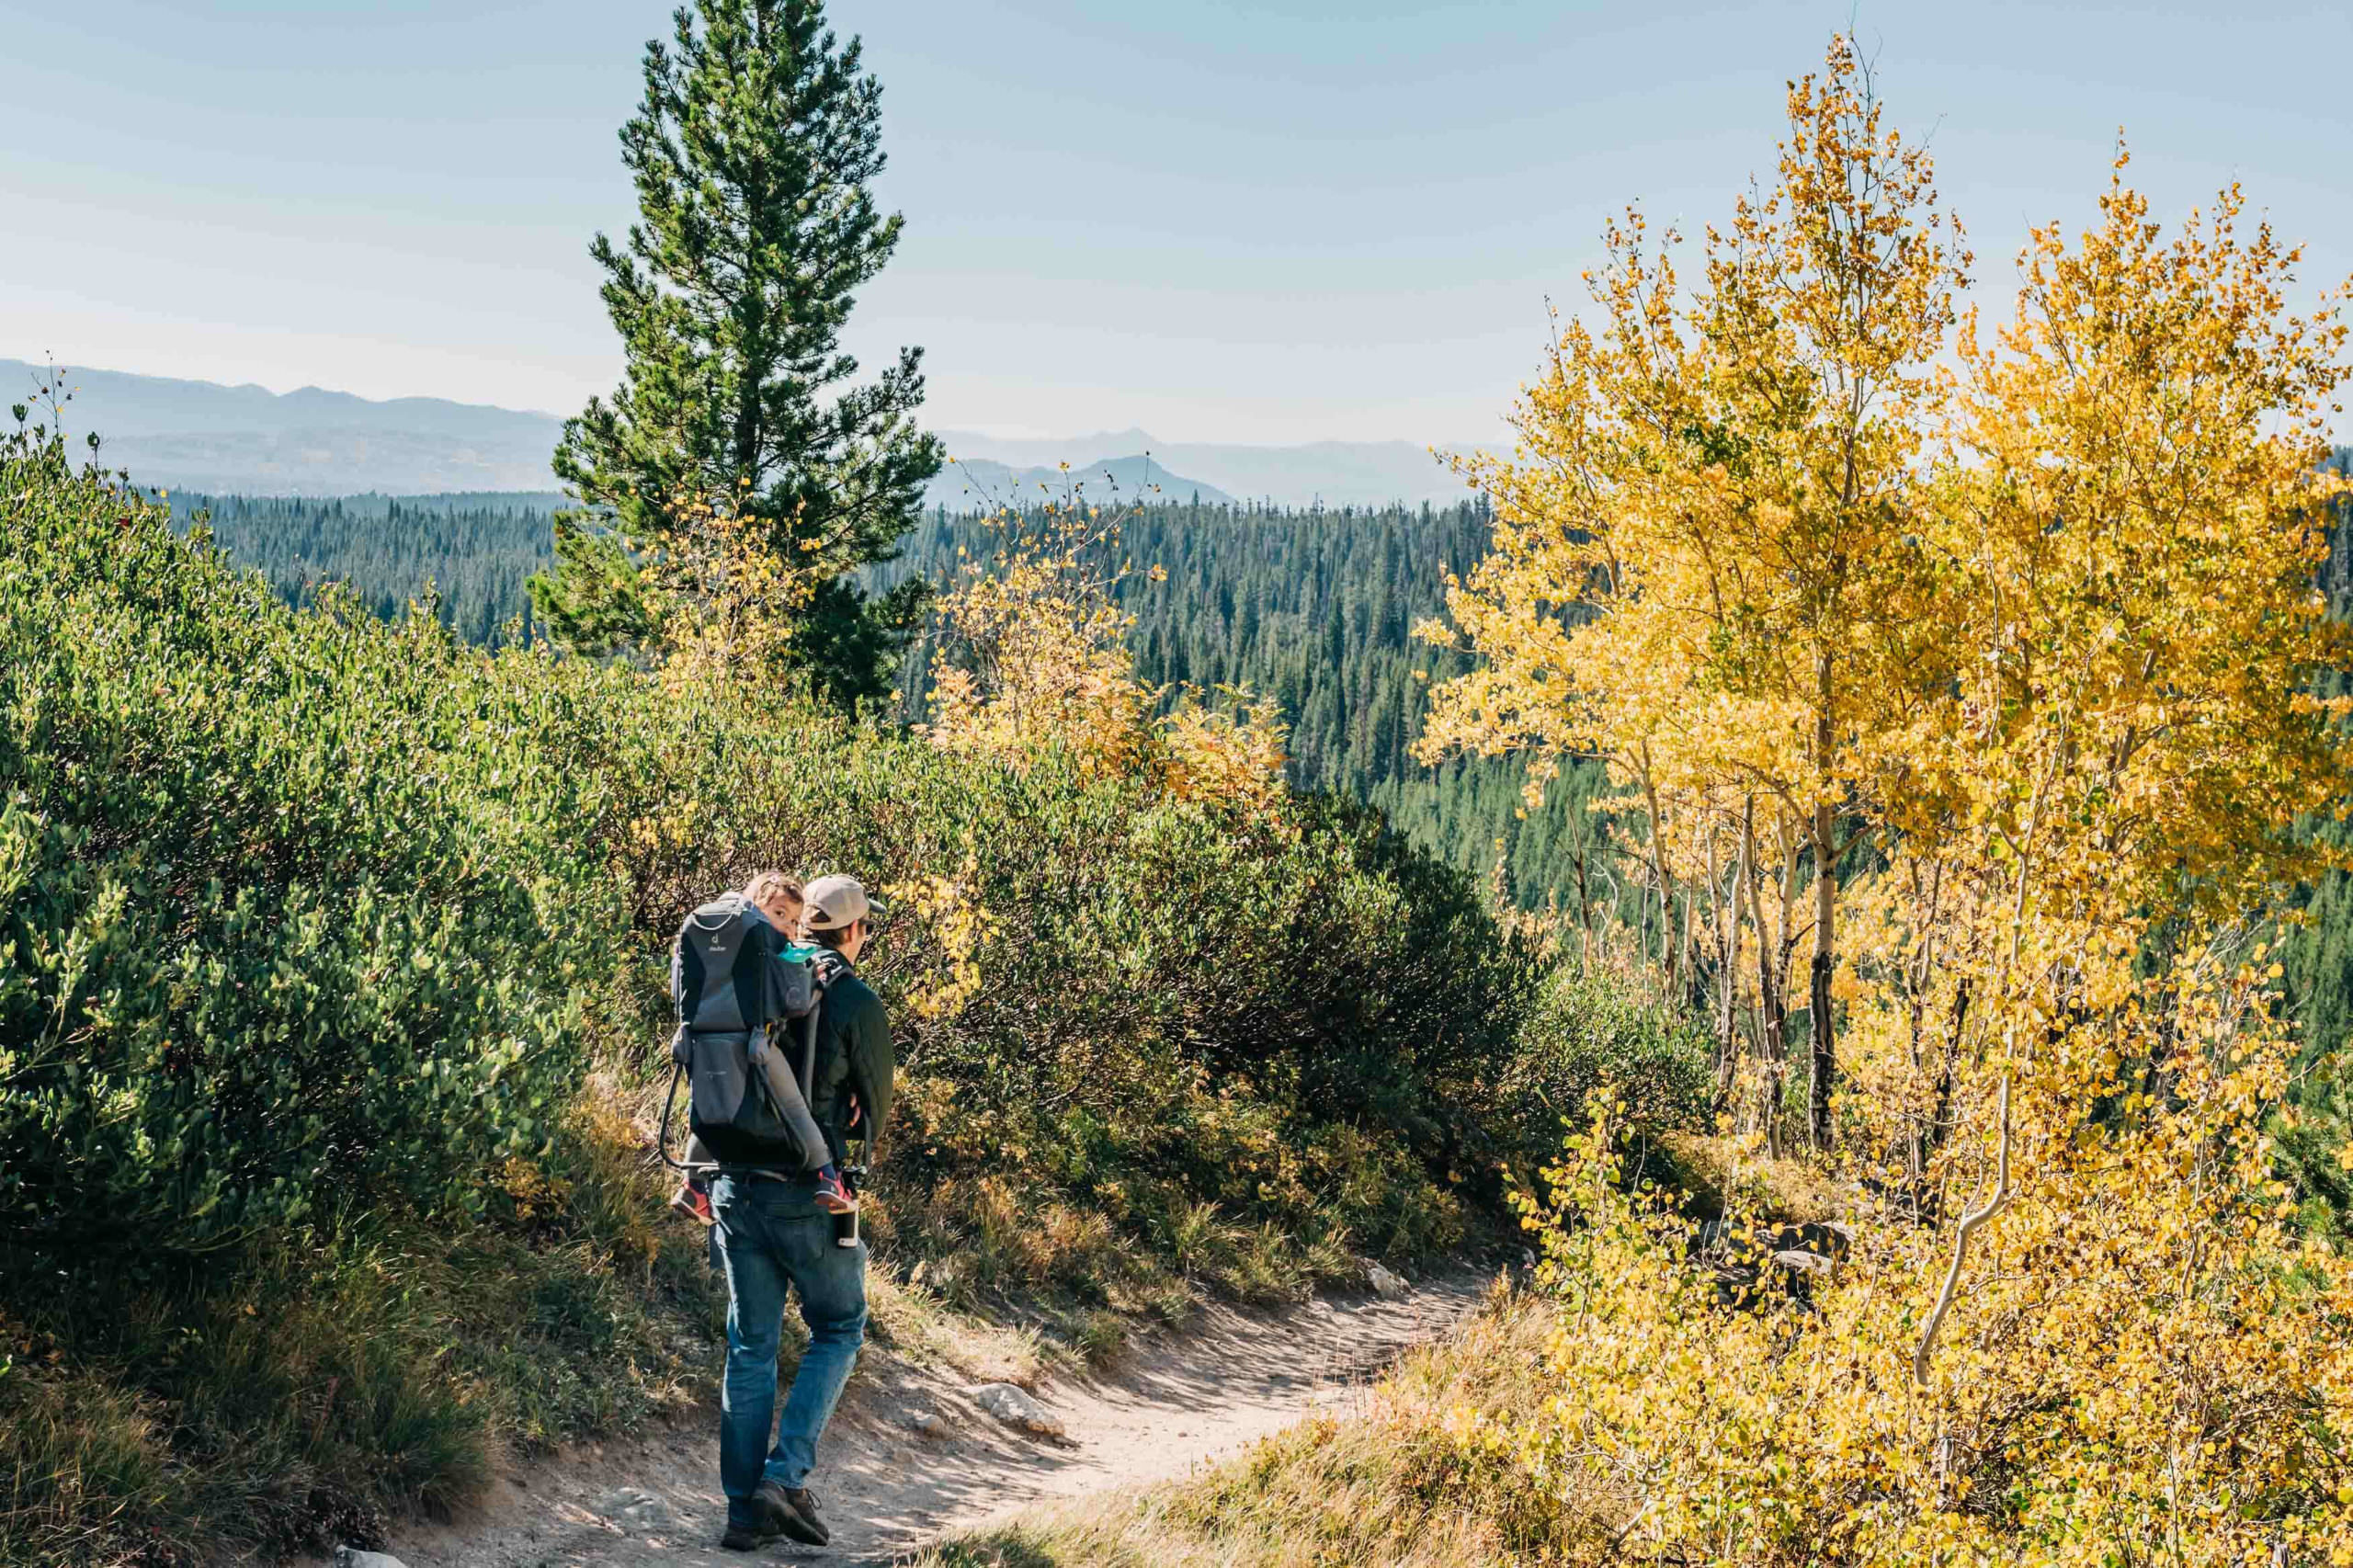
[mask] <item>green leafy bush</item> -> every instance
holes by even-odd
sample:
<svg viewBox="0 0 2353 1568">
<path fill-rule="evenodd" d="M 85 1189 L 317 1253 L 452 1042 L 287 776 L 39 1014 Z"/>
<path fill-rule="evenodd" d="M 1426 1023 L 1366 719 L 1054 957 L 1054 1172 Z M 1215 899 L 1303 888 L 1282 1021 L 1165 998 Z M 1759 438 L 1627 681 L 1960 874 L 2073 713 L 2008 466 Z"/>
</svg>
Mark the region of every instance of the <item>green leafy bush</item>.
<svg viewBox="0 0 2353 1568">
<path fill-rule="evenodd" d="M 1552 972 L 1527 1017 L 1515 1058 L 1497 1081 L 1496 1124 L 1506 1138 L 1505 1157 L 1518 1165 L 1524 1181 L 1559 1149 L 1564 1125 L 1583 1124 L 1588 1097 L 1605 1082 L 1614 1085 L 1633 1122 L 1654 1131 L 1693 1129 L 1704 1124 L 1711 1093 L 1711 1046 L 1704 1027 L 1666 1001 L 1644 997 L 1631 982 L 1600 968 L 1583 969 L 1569 963 Z"/>
<path fill-rule="evenodd" d="M 55 451 L 18 443 L 0 469 L 0 1224 L 18 1244 L 89 1252 L 132 1241 L 142 1254 L 203 1249 L 246 1231 L 305 1219 L 322 1204 L 396 1197 L 426 1211 L 471 1205 L 483 1164 L 537 1145 L 577 1082 L 576 944 L 543 913 L 523 838 L 484 790 L 477 698 L 485 665 L 426 620 L 392 628 L 342 607 L 297 615 L 203 544 L 176 539 L 163 512 L 66 471 Z"/>
<path fill-rule="evenodd" d="M 1086 781 L 1051 763 L 1020 769 L 796 707 L 688 688 L 661 698 L 611 692 L 549 746 L 569 747 L 567 770 L 605 781 L 585 841 L 602 845 L 630 921 L 610 1016 L 618 1065 L 642 1075 L 661 1070 L 661 947 L 720 870 L 732 880 L 760 865 L 854 872 L 893 896 L 898 908 L 864 966 L 899 1022 L 905 1108 L 879 1172 L 879 1191 L 928 1253 L 963 1249 L 985 1229 L 972 1181 L 1017 1176 L 1039 1203 L 1102 1215 L 1129 1247 L 1163 1256 L 1173 1217 L 1206 1199 L 1239 1225 L 1271 1221 L 1338 1273 L 1352 1268 L 1341 1238 L 1371 1251 L 1422 1252 L 1459 1236 L 1464 1215 L 1443 1177 L 1464 1138 L 1461 1107 L 1482 1101 L 1509 1053 L 1532 981 L 1526 954 L 1501 940 L 1464 879 L 1407 848 L 1364 808 L 1318 796 L 1274 826 L 1171 801 L 1131 781 Z M 580 665 L 532 656 L 555 689 L 585 677 Z M 1073 1259 L 1083 1294 L 1103 1292 L 1099 1268 Z M 1033 1285 L 1056 1273 L 1024 1265 L 1016 1277 Z"/>
</svg>

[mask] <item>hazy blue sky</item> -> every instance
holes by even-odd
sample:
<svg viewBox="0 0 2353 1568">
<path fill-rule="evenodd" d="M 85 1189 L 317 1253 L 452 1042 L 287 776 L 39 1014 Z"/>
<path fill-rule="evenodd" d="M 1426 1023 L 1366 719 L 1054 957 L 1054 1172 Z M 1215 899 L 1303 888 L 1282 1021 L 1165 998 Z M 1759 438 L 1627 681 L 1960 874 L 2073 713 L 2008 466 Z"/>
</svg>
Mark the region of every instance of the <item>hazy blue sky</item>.
<svg viewBox="0 0 2353 1568">
<path fill-rule="evenodd" d="M 1816 64 L 1828 34 L 1854 17 L 1899 124 L 1933 134 L 1944 192 L 1972 228 L 1984 295 L 2003 294 L 2027 223 L 2087 213 L 2120 124 L 2161 215 L 2174 216 L 2235 175 L 2287 234 L 2308 241 L 2313 288 L 2353 273 L 2353 8 L 2345 5 L 1755 4 L 1245 4 L 1201 0 L 835 0 L 836 27 L 861 34 L 884 87 L 885 199 L 909 220 L 897 262 L 863 297 L 852 344 L 874 361 L 901 341 L 926 347 L 935 425 L 1045 436 L 1142 424 L 1165 439 L 1486 438 L 1540 353 L 1548 294 L 1574 304 L 1603 218 L 1630 199 L 1691 227 L 1721 214 L 1749 171 L 1769 168 L 1786 79 Z M 0 0 L 0 95 L 9 125 L 0 166 L 0 354 L 287 388 L 311 382 L 377 396 L 426 393 L 565 412 L 611 382 L 619 361 L 585 245 L 631 216 L 613 133 L 636 99 L 641 45 L 668 27 L 666 6 L 632 0 L 378 0 L 370 5 Z"/>
</svg>

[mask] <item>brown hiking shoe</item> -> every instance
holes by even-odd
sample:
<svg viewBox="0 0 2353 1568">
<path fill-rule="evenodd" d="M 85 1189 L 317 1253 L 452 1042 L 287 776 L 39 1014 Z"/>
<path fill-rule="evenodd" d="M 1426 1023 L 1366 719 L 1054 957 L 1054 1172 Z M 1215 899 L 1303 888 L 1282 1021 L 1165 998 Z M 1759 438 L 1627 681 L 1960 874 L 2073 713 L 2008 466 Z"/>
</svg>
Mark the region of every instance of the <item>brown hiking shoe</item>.
<svg viewBox="0 0 2353 1568">
<path fill-rule="evenodd" d="M 819 1517 L 817 1501 L 806 1488 L 787 1488 L 773 1481 L 761 1483 L 754 1496 L 768 1508 L 769 1517 L 782 1533 L 799 1543 L 823 1547 L 830 1542 L 830 1531 Z"/>
<path fill-rule="evenodd" d="M 783 1532 L 781 1527 L 769 1518 L 756 1526 L 731 1523 L 727 1526 L 720 1543 L 722 1549 L 736 1551 L 754 1551 L 779 1538 Z"/>
</svg>

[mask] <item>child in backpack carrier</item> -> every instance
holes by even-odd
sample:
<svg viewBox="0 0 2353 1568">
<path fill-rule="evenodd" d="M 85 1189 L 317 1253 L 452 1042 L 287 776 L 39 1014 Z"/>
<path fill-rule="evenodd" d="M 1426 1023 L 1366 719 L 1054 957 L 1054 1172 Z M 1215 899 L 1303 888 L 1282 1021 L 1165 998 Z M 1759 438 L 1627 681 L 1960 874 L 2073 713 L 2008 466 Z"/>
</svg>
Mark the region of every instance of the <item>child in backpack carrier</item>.
<svg viewBox="0 0 2353 1568">
<path fill-rule="evenodd" d="M 768 870 L 755 874 L 744 890 L 745 895 L 788 940 L 798 940 L 804 902 L 801 883 L 779 871 Z M 670 1200 L 671 1210 L 705 1226 L 715 1225 L 708 1171 L 690 1170 Z M 857 1202 L 830 1162 L 816 1172 L 816 1202 L 829 1213 L 855 1212 Z M 685 1157 L 689 1167 L 714 1164 L 709 1151 L 695 1138 L 689 1136 Z"/>
</svg>

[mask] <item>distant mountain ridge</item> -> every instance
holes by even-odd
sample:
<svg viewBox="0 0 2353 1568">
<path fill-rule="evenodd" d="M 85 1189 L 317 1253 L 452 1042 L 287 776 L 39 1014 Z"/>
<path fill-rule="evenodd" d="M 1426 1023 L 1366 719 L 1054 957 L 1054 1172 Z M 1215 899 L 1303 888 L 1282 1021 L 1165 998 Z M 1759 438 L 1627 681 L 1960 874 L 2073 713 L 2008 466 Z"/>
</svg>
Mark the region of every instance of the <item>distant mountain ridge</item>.
<svg viewBox="0 0 2353 1568">
<path fill-rule="evenodd" d="M 276 394 L 265 388 L 60 366 L 74 398 L 64 413 L 70 437 L 97 431 L 107 466 L 127 468 L 138 483 L 222 494 L 302 496 L 549 491 L 554 484 L 549 464 L 563 422 L 558 415 L 426 397 L 373 400 L 313 386 Z M 927 486 L 924 504 L 960 513 L 1062 491 L 1065 482 L 1084 482 L 1088 497 L 1157 498 L 1215 505 L 1264 500 L 1281 506 L 1369 506 L 1461 499 L 1463 486 L 1424 449 L 1409 442 L 1324 442 L 1292 447 L 1162 441 L 1133 428 L 1066 438 L 1012 440 L 944 431 L 952 464 Z M 0 406 L 30 400 L 47 368 L 22 360 L 0 359 Z"/>
<path fill-rule="evenodd" d="M 142 483 L 251 494 L 324 495 L 371 491 L 396 494 L 551 489 L 549 463 L 563 421 L 552 415 L 420 396 L 380 401 L 310 386 L 279 395 L 262 388 L 59 366 L 73 400 L 64 409 L 64 425 L 74 439 L 93 429 L 102 437 L 101 460 L 126 469 Z M 47 367 L 0 358 L 0 404 L 28 401 Z"/>
<path fill-rule="evenodd" d="M 1066 470 L 1056 464 L 1016 468 L 1004 461 L 961 455 L 951 447 L 951 462 L 926 492 L 926 505 L 943 505 L 952 514 L 1062 497 L 1068 491 L 1093 502 L 1199 502 L 1204 505 L 1233 505 L 1236 498 L 1213 484 L 1171 473 L 1154 459 L 1142 454 L 1073 464 Z M 952 485 L 955 494 L 942 494 Z"/>
<path fill-rule="evenodd" d="M 1199 478 L 1201 482 L 1240 500 L 1269 500 L 1281 506 L 1376 506 L 1397 503 L 1449 503 L 1466 498 L 1466 485 L 1427 448 L 1404 440 L 1361 442 L 1329 441 L 1290 446 L 1163 441 L 1139 427 L 1065 438 L 1001 438 L 963 432 L 940 432 L 953 458 L 1017 467 L 1071 461 L 1074 470 L 1097 468 L 1108 459 L 1148 452 L 1155 468 Z M 1185 499 L 1181 485 L 1163 482 L 1163 498 Z M 1440 450 L 1467 450 L 1476 443 L 1441 444 Z"/>
</svg>

